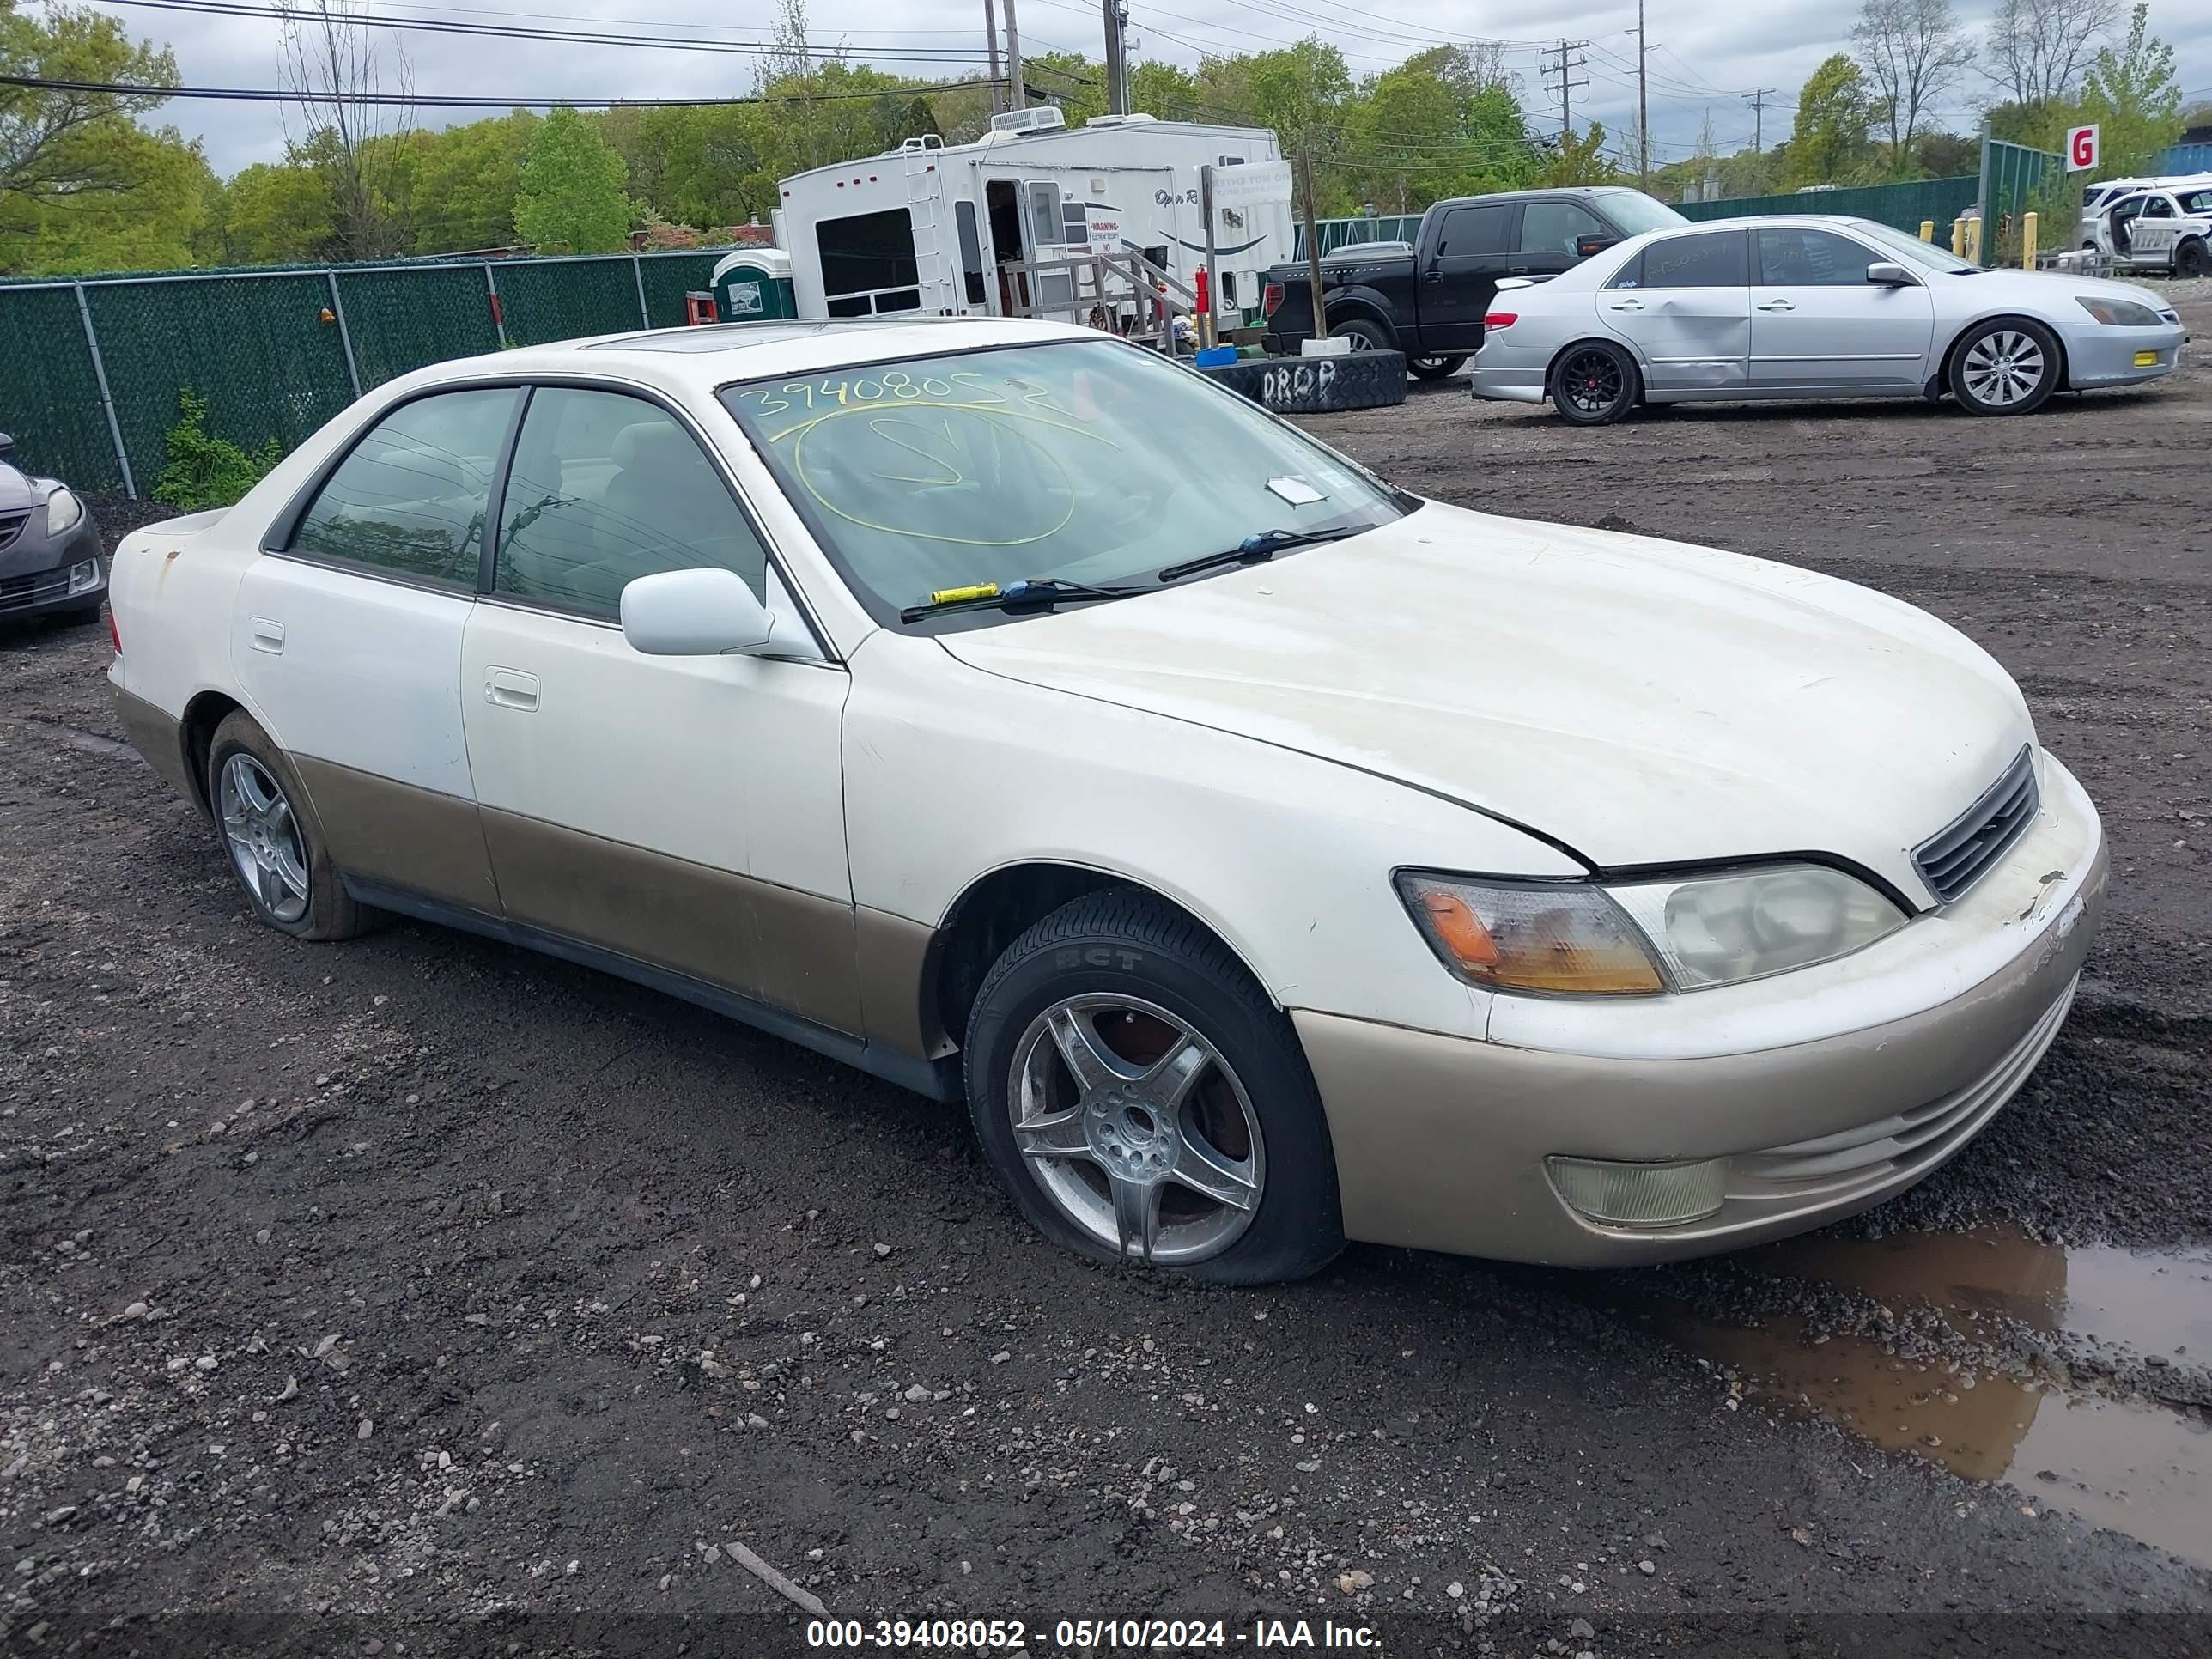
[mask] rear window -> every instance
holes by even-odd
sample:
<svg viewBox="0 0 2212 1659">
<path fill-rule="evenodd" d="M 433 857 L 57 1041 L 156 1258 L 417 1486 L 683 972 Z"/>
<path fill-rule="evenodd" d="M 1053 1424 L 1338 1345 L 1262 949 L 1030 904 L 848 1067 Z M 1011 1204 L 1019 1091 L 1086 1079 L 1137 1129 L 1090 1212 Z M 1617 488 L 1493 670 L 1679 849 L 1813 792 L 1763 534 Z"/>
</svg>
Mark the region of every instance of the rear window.
<svg viewBox="0 0 2212 1659">
<path fill-rule="evenodd" d="M 917 308 L 920 303 L 918 265 L 909 210 L 899 208 L 823 221 L 816 232 L 828 313 L 833 316 L 850 316 Z"/>
<path fill-rule="evenodd" d="M 1707 287 L 1741 287 L 1748 285 L 1747 235 L 1738 229 L 1670 238 L 1647 245 L 1641 256 L 1643 270 L 1639 285 L 1648 289 Z"/>
</svg>

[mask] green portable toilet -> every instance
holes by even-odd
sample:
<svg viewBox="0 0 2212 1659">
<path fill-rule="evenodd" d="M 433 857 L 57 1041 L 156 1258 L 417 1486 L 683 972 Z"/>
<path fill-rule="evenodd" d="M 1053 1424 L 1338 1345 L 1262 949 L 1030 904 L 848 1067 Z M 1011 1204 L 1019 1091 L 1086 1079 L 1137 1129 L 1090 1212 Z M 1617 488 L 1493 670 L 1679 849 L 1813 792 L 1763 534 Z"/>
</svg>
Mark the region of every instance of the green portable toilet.
<svg viewBox="0 0 2212 1659">
<path fill-rule="evenodd" d="M 784 250 L 771 246 L 747 246 L 723 257 L 714 269 L 710 281 L 724 321 L 738 321 L 792 318 L 797 315 L 792 281 L 790 256 Z"/>
</svg>

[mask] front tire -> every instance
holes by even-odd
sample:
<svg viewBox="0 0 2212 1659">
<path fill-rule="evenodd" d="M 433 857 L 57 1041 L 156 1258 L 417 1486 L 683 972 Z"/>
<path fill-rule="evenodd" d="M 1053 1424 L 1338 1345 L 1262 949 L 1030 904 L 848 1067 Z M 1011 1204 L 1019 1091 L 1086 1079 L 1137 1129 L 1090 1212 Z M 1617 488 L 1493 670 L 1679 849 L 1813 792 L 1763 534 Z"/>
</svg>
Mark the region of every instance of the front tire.
<svg viewBox="0 0 2212 1659">
<path fill-rule="evenodd" d="M 1410 357 L 1407 363 L 1409 374 L 1415 379 L 1426 381 L 1447 379 L 1459 369 L 1467 360 L 1464 355 L 1452 356 Z"/>
<path fill-rule="evenodd" d="M 971 1114 L 983 1150 L 1020 1212 L 1046 1237 L 1094 1261 L 1135 1261 L 1216 1284 L 1255 1285 L 1305 1277 L 1334 1258 L 1344 1244 L 1332 1145 L 1317 1092 L 1291 1024 L 1227 949 L 1192 921 L 1149 895 L 1110 889 L 1073 901 L 1028 929 L 1000 958 L 980 988 L 966 1034 L 967 1085 Z"/>
<path fill-rule="evenodd" d="M 2059 347 L 2054 336 L 2041 325 L 2024 319 L 1999 319 L 1969 328 L 1954 346 L 1950 361 L 1949 386 L 1961 406 L 1979 416 L 2011 416 L 2030 413 L 2042 406 L 2057 389 L 2062 373 Z"/>
<path fill-rule="evenodd" d="M 1567 349 L 1553 369 L 1549 392 L 1558 414 L 1570 423 L 1591 426 L 1617 422 L 1634 407 L 1641 391 L 1639 374 L 1632 359 L 1623 349 L 1601 341 L 1585 341 Z"/>
<path fill-rule="evenodd" d="M 234 711 L 218 725 L 210 743 L 206 776 L 207 793 L 225 853 L 258 920 L 281 932 L 309 940 L 337 940 L 364 932 L 370 915 L 349 896 L 329 857 L 295 769 L 262 727 L 243 711 Z"/>
</svg>

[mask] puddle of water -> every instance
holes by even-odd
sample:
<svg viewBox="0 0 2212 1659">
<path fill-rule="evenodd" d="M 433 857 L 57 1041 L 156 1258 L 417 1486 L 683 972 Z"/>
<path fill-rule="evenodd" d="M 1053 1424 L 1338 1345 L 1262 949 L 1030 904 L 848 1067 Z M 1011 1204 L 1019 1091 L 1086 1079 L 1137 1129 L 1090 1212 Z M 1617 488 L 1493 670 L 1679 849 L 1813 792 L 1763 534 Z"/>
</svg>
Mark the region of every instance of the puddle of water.
<svg viewBox="0 0 2212 1659">
<path fill-rule="evenodd" d="M 2204 1566 L 2212 1566 L 2212 1541 L 2203 1521 L 2212 1510 L 2212 1429 L 2165 1409 L 2083 1397 L 2000 1377 L 1974 1377 L 1893 1357 L 1869 1339 L 1836 1335 L 1814 1346 L 1794 1321 L 1750 1329 L 1716 1325 L 1679 1314 L 1656 1321 L 1661 1331 L 1692 1350 L 1735 1369 L 1769 1395 L 1818 1413 L 1876 1444 L 1929 1458 L 1970 1479 L 2010 1481 L 2038 1508 L 2050 1503 L 2102 1527 L 2128 1534 Z"/>
<path fill-rule="evenodd" d="M 1791 1407 L 1814 1411 L 1875 1444 L 1931 1459 L 1970 1479 L 2012 1483 L 2039 1510 L 2045 1503 L 2212 1567 L 2212 1423 L 2205 1414 L 2071 1393 L 2056 1385 L 1975 1374 L 1948 1358 L 1926 1363 L 1893 1357 L 1870 1337 L 1813 1334 L 1794 1319 L 1751 1329 L 1711 1322 L 1672 1301 L 1653 1300 L 1641 1310 L 1661 1334 L 1742 1374 L 1751 1387 Z M 1993 1311 L 2075 1340 L 2087 1339 L 2196 1367 L 2212 1360 L 2212 1249 L 2151 1253 L 2038 1244 L 2014 1233 L 1987 1232 L 1866 1238 L 1812 1236 L 1744 1253 L 1732 1260 L 1748 1273 L 1818 1281 L 1858 1291 L 1894 1309 L 1932 1305 L 1962 1335 L 1979 1335 Z"/>
<path fill-rule="evenodd" d="M 2143 1253 L 2104 1247 L 2063 1247 L 2038 1243 L 2018 1235 L 1990 1231 L 1960 1235 L 1899 1235 L 1877 1239 L 1810 1236 L 1745 1253 L 1735 1260 L 1751 1271 L 1822 1281 L 1861 1291 L 1892 1306 L 1922 1304 L 1944 1310 L 1961 1331 L 1973 1330 L 1972 1313 L 1993 1310 L 2007 1313 L 2039 1330 L 2068 1333 L 2177 1360 L 2212 1361 L 2212 1249 Z"/>
</svg>

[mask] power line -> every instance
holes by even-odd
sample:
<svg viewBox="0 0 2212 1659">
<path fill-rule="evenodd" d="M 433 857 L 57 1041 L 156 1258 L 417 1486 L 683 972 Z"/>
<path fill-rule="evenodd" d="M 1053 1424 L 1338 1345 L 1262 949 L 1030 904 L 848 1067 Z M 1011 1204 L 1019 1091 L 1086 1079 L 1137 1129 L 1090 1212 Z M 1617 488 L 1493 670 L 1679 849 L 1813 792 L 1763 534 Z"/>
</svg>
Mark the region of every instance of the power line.
<svg viewBox="0 0 2212 1659">
<path fill-rule="evenodd" d="M 1589 83 L 1586 77 L 1579 81 L 1571 79 L 1571 70 L 1587 67 L 1587 58 L 1570 58 L 1571 52 L 1588 47 L 1589 41 L 1571 41 L 1562 39 L 1556 51 L 1559 61 L 1556 65 L 1546 65 L 1540 73 L 1547 82 L 1555 72 L 1559 77 L 1558 92 L 1561 106 L 1561 130 L 1563 142 L 1571 137 L 1571 90 L 1577 87 L 1587 88 Z M 1542 56 L 1548 57 L 1553 54 L 1548 49 Z"/>
<path fill-rule="evenodd" d="M 288 88 L 174 87 L 94 82 L 0 74 L 0 84 L 39 90 L 112 94 L 117 96 L 295 103 L 307 100 L 319 104 L 503 109 L 530 108 L 642 108 L 774 106 L 915 96 L 988 87 L 994 83 L 981 79 L 912 84 L 866 90 L 705 97 L 629 98 L 486 96 L 325 91 L 302 92 Z"/>
</svg>

